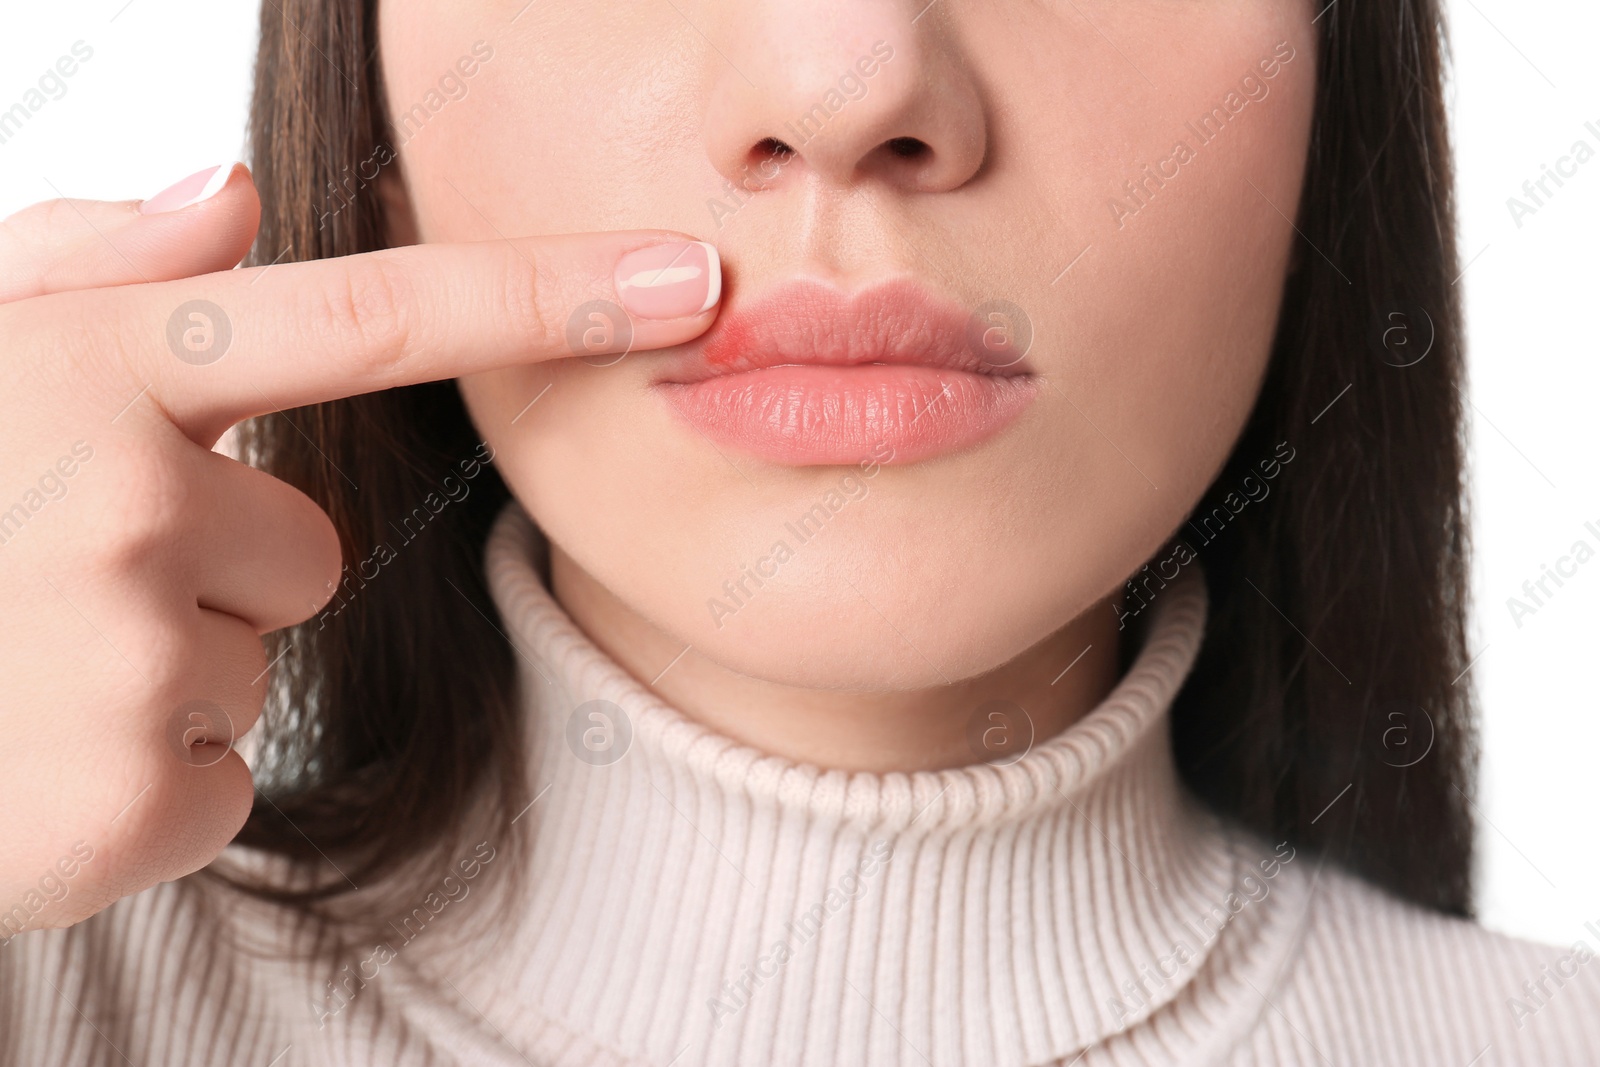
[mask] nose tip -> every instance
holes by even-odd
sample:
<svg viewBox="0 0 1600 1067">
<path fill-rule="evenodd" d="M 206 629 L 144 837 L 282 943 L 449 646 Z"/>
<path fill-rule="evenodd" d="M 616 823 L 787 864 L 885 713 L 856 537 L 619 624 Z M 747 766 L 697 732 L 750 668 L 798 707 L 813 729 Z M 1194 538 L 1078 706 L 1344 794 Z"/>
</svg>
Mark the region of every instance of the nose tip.
<svg viewBox="0 0 1600 1067">
<path fill-rule="evenodd" d="M 987 129 L 982 104 L 969 70 L 935 43 L 918 39 L 909 11 L 881 28 L 883 32 L 865 48 L 840 48 L 838 35 L 820 34 L 809 40 L 791 41 L 751 67 L 758 78 L 752 83 L 731 69 L 719 76 L 707 108 L 705 139 L 709 157 L 724 177 L 750 191 L 777 186 L 807 173 L 830 185 L 843 187 L 874 180 L 907 192 L 942 192 L 963 186 L 980 168 L 986 151 Z"/>
</svg>

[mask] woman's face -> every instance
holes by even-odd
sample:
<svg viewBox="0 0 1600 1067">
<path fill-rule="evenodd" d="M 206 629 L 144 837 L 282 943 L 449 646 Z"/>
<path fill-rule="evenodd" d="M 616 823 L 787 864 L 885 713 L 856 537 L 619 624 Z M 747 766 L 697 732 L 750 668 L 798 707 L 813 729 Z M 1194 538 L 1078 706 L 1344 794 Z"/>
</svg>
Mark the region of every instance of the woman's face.
<svg viewBox="0 0 1600 1067">
<path fill-rule="evenodd" d="M 1316 79 L 1313 9 L 1302 0 L 777 0 L 383 0 L 380 55 L 417 240 L 449 241 L 628 228 L 673 228 L 717 245 L 725 270 L 719 324 L 690 346 L 610 360 L 576 358 L 463 378 L 460 389 L 506 480 L 552 541 L 559 588 L 590 588 L 723 667 L 764 680 L 817 688 L 906 689 L 975 675 L 1007 662 L 1086 611 L 1114 618 L 1108 599 L 1174 532 L 1225 461 L 1253 403 L 1266 364 L 1292 245 Z M 760 370 L 687 385 L 741 361 L 789 362 L 786 345 L 849 360 L 979 359 L 971 366 Z"/>
</svg>

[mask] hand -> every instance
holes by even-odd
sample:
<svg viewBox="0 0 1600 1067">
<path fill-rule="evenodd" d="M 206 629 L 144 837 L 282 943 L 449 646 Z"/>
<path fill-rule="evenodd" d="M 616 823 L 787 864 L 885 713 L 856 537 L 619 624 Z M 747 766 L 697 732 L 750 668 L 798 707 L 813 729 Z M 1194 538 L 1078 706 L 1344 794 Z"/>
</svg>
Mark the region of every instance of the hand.
<svg viewBox="0 0 1600 1067">
<path fill-rule="evenodd" d="M 341 572 L 340 549 L 330 519 L 299 490 L 212 450 L 225 430 L 248 417 L 351 395 L 527 362 L 622 351 L 622 347 L 569 348 L 566 326 L 575 308 L 593 299 L 607 299 L 634 312 L 630 351 L 680 344 L 703 332 L 715 316 L 721 268 L 709 254 L 710 300 L 697 300 L 622 257 L 686 240 L 663 230 L 408 247 L 330 260 L 233 270 L 255 236 L 260 204 L 245 167 L 214 176 L 218 192 L 182 206 L 198 189 L 144 202 L 54 201 L 35 206 L 0 224 L 0 634 L 0 942 L 25 929 L 69 925 L 128 895 L 203 867 L 236 835 L 252 805 L 251 772 L 231 746 L 258 718 L 269 679 L 261 635 L 311 617 L 331 596 Z"/>
</svg>

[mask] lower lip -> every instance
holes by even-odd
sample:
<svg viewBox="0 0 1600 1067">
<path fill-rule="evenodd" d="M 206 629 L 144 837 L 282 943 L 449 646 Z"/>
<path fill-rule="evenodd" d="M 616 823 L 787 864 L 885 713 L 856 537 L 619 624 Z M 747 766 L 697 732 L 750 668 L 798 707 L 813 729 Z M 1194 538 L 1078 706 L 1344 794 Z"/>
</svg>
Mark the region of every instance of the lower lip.
<svg viewBox="0 0 1600 1067">
<path fill-rule="evenodd" d="M 863 364 L 845 367 L 788 365 L 713 377 L 693 383 L 662 382 L 657 386 L 683 418 L 713 441 L 772 462 L 796 466 L 913 462 L 970 447 L 996 434 L 1022 412 L 1036 394 L 1036 380 L 1029 375 L 999 376 L 914 365 Z"/>
</svg>

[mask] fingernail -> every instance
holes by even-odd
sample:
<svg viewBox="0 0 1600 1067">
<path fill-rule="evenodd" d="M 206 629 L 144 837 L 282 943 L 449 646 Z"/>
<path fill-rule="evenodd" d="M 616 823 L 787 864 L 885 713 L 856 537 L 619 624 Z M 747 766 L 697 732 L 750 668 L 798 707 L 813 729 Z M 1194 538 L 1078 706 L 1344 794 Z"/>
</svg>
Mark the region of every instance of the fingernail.
<svg viewBox="0 0 1600 1067">
<path fill-rule="evenodd" d="M 213 196 L 225 186 L 237 163 L 230 163 L 201 170 L 179 181 L 139 204 L 138 211 L 142 214 L 151 214 L 172 212 L 199 203 Z"/>
<path fill-rule="evenodd" d="M 675 242 L 636 250 L 622 257 L 615 270 L 615 285 L 622 303 L 630 314 L 647 319 L 663 320 L 697 315 L 716 305 L 721 295 L 721 269 L 719 252 L 707 242 Z"/>
</svg>

